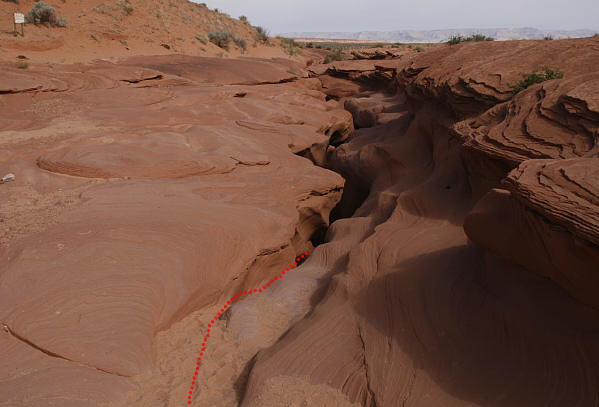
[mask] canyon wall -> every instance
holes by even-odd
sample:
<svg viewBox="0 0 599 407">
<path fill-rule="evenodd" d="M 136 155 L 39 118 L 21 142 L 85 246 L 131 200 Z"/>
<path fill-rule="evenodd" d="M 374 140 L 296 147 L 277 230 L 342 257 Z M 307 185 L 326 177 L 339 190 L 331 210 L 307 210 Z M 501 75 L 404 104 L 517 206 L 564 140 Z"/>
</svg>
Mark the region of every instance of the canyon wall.
<svg viewBox="0 0 599 407">
<path fill-rule="evenodd" d="M 595 406 L 599 392 L 599 331 L 597 222 L 599 210 L 598 151 L 599 99 L 595 84 L 599 74 L 598 39 L 572 41 L 463 44 L 457 47 L 446 47 L 360 68 L 355 63 L 339 62 L 324 69 L 323 85 L 331 97 L 340 98 L 353 114 L 358 129 L 331 154 L 331 166 L 347 178 L 345 195 L 364 199 L 357 205 L 346 205 L 346 217 L 333 223 L 327 240 L 304 265 L 326 281 L 319 302 L 275 344 L 259 353 L 251 372 L 243 406 L 256 406 L 279 395 L 276 377 L 309 382 L 312 387 L 304 389 L 304 400 L 321 385 L 345 395 L 345 403 L 315 403 L 310 405 L 413 406 Z M 536 85 L 514 96 L 510 85 L 543 66 L 562 69 L 565 78 Z M 388 92 L 359 89 L 348 99 L 354 83 L 365 84 L 389 75 Z"/>
</svg>

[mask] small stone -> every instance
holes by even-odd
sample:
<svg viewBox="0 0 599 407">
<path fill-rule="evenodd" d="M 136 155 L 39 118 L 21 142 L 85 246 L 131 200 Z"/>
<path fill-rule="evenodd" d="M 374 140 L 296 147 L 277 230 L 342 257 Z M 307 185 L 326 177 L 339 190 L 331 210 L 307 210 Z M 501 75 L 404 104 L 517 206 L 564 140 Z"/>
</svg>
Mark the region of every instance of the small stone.
<svg viewBox="0 0 599 407">
<path fill-rule="evenodd" d="M 15 175 L 11 173 L 9 173 L 2 177 L 0 181 L 2 183 L 13 181 L 15 180 Z"/>
</svg>

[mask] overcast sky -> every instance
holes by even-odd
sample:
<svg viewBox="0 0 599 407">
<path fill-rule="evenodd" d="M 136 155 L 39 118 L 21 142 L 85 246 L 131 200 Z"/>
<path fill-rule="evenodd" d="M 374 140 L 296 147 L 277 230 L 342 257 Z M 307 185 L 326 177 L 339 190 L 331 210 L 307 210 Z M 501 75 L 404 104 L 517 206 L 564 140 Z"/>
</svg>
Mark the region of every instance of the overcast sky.
<svg viewBox="0 0 599 407">
<path fill-rule="evenodd" d="M 242 15 L 247 16 L 251 23 L 270 29 L 273 34 L 287 32 L 314 31 L 384 31 L 406 29 L 428 30 L 433 29 L 480 28 L 502 28 L 531 27 L 543 29 L 599 29 L 599 0 L 400 0 L 211 0 L 202 0 L 212 9 L 217 8 L 236 18 Z"/>
</svg>

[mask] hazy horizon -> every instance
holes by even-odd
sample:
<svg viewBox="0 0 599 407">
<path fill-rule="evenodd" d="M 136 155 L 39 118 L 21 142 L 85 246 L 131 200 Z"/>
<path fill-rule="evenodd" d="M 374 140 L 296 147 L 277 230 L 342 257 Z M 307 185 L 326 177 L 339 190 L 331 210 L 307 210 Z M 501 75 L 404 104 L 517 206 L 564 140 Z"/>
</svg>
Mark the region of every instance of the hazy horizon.
<svg viewBox="0 0 599 407">
<path fill-rule="evenodd" d="M 418 2 L 390 0 L 351 1 L 333 0 L 326 1 L 304 0 L 300 2 L 274 2 L 270 0 L 209 0 L 204 2 L 212 9 L 217 8 L 235 18 L 245 14 L 253 25 L 260 25 L 270 30 L 273 34 L 289 32 L 345 32 L 411 30 L 472 29 L 518 28 L 528 27 L 541 29 L 562 30 L 591 29 L 599 31 L 599 0 L 577 0 L 569 2 L 558 0 L 545 0 L 540 9 L 538 0 L 507 0 L 500 2 L 485 4 L 479 0 L 455 0 L 451 5 L 441 0 L 425 0 Z"/>
</svg>

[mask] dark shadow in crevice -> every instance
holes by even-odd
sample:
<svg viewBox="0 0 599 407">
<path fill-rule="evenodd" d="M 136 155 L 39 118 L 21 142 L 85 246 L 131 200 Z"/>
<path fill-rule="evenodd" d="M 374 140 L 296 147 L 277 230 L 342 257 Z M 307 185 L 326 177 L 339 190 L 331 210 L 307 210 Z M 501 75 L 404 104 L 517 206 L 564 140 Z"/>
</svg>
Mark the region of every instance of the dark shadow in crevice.
<svg viewBox="0 0 599 407">
<path fill-rule="evenodd" d="M 328 229 L 329 228 L 323 225 L 321 227 L 317 228 L 310 238 L 310 242 L 311 242 L 314 248 L 326 242 L 326 236 Z"/>
<path fill-rule="evenodd" d="M 405 355 L 405 357 L 391 357 L 382 369 L 395 372 L 386 379 L 390 384 L 411 375 L 411 366 L 426 373 L 419 380 L 433 380 L 444 392 L 464 401 L 462 405 L 471 404 L 492 407 L 596 406 L 599 389 L 599 312 L 574 300 L 557 285 L 519 267 L 506 263 L 471 246 L 459 246 L 417 256 L 399 262 L 387 273 L 371 282 L 356 298 L 355 306 L 368 341 L 380 337 L 389 342 L 388 354 L 377 356 L 383 359 L 390 355 Z M 419 405 L 423 400 L 413 399 L 405 405 Z M 378 386 L 386 386 L 384 379 Z"/>
<path fill-rule="evenodd" d="M 329 141 L 329 145 L 334 147 L 338 147 L 344 143 L 346 142 L 347 138 L 341 131 L 336 131 L 330 136 Z"/>
<path fill-rule="evenodd" d="M 350 218 L 353 216 L 357 209 L 361 207 L 370 194 L 370 190 L 349 178 L 346 182 L 340 202 L 335 207 L 331 212 L 330 219 L 330 224 L 339 219 Z"/>
<path fill-rule="evenodd" d="M 245 396 L 247 385 L 249 378 L 249 376 L 256 362 L 257 358 L 257 354 L 252 357 L 252 358 L 246 365 L 241 373 L 238 377 L 233 385 L 236 395 L 236 399 L 239 406 L 242 402 Z"/>
</svg>

